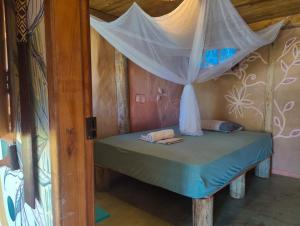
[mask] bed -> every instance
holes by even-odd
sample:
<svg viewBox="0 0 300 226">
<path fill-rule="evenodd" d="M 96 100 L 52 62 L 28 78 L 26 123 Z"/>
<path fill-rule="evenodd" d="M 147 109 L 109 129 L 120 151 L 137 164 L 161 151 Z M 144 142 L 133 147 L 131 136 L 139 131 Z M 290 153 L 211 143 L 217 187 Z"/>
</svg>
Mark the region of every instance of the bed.
<svg viewBox="0 0 300 226">
<path fill-rule="evenodd" d="M 170 145 L 166 145 L 149 143 L 139 140 L 140 135 L 150 131 L 146 131 L 115 136 L 95 141 L 94 148 L 94 158 L 96 164 L 113 170 L 152 185 L 158 186 L 173 192 L 192 198 L 194 201 L 194 209 L 200 209 L 194 213 L 194 225 L 212 225 L 212 215 L 211 222 L 206 223 L 200 222 L 206 219 L 201 216 L 198 220 L 196 215 L 202 215 L 205 209 L 212 209 L 212 198 L 214 194 L 225 186 L 231 183 L 231 193 L 233 197 L 241 199 L 244 195 L 245 179 L 244 174 L 250 169 L 258 165 L 256 172 L 257 176 L 268 177 L 269 173 L 270 156 L 272 155 L 272 139 L 270 134 L 261 132 L 239 131 L 231 133 L 225 133 L 205 131 L 203 136 L 197 137 L 187 136 L 183 136 L 184 140 L 180 143 Z M 178 127 L 172 127 L 178 135 L 179 134 Z"/>
</svg>

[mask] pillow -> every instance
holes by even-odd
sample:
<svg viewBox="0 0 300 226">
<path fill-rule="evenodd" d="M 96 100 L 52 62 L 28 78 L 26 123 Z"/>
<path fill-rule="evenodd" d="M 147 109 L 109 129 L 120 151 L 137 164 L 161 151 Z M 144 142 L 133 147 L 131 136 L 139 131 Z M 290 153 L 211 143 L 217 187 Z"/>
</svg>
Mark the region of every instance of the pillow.
<svg viewBox="0 0 300 226">
<path fill-rule="evenodd" d="M 239 131 L 245 129 L 241 125 L 236 123 L 227 121 L 213 120 L 202 120 L 202 129 L 207 130 L 223 132 L 229 133 L 235 131 Z"/>
</svg>

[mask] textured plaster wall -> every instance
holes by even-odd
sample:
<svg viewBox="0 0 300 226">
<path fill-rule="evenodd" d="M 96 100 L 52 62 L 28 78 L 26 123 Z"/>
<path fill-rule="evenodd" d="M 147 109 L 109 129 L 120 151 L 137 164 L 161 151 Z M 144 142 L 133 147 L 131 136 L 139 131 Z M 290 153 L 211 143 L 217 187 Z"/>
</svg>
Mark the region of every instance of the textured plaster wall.
<svg viewBox="0 0 300 226">
<path fill-rule="evenodd" d="M 249 130 L 270 131 L 273 135 L 274 146 L 273 167 L 273 173 L 300 178 L 300 74 L 300 28 L 282 30 L 279 38 L 270 46 L 264 47 L 251 54 L 236 67 L 231 71 L 227 72 L 224 76 L 216 80 L 197 85 L 197 90 L 203 118 L 229 120 L 237 122 L 243 125 Z"/>
</svg>

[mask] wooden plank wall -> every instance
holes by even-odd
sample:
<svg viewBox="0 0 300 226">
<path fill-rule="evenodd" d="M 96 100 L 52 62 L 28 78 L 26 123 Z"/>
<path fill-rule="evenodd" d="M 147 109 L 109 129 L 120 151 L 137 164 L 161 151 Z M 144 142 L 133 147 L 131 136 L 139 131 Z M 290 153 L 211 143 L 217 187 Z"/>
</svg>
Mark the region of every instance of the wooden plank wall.
<svg viewBox="0 0 300 226">
<path fill-rule="evenodd" d="M 132 132 L 139 131 L 143 131 L 153 129 L 162 128 L 178 124 L 179 116 L 179 105 L 183 86 L 160 78 L 143 69 L 134 63 L 129 61 L 128 67 L 130 100 L 130 123 Z"/>
<path fill-rule="evenodd" d="M 115 135 L 129 131 L 129 111 L 128 86 L 127 63 L 126 58 L 116 50 L 103 38 L 93 29 L 91 29 L 91 39 L 92 83 L 93 113 L 97 118 L 97 138 L 104 138 L 110 136 Z M 118 174 L 115 173 L 96 165 L 95 168 L 95 184 L 96 190 L 100 191 L 108 188 L 110 182 L 119 177 Z"/>
<path fill-rule="evenodd" d="M 91 48 L 92 82 L 93 109 L 93 113 L 97 118 L 97 137 L 101 138 L 118 134 L 118 124 L 116 83 L 115 54 L 115 49 L 103 38 L 93 29 L 91 29 Z"/>
</svg>

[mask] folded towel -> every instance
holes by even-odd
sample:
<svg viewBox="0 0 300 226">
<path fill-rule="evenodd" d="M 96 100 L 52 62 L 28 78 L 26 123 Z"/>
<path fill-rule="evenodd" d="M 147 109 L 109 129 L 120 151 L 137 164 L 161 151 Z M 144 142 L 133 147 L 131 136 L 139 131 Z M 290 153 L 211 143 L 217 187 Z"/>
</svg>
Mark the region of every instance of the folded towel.
<svg viewBox="0 0 300 226">
<path fill-rule="evenodd" d="M 168 145 L 178 143 L 183 141 L 183 138 L 171 138 L 169 139 L 168 139 L 157 141 L 158 144 L 163 144 Z"/>
<path fill-rule="evenodd" d="M 143 135 L 139 138 L 142 140 L 149 142 L 156 142 L 161 140 L 173 138 L 175 137 L 175 133 L 173 129 L 167 129 L 165 130 L 158 131 L 154 132 L 151 132 L 145 135 Z"/>
<path fill-rule="evenodd" d="M 213 120 L 202 120 L 202 129 L 207 130 L 218 131 L 223 132 L 227 132 L 227 133 L 235 131 L 243 130 L 243 126 L 242 126 L 239 124 L 232 122 L 227 121 Z"/>
</svg>

